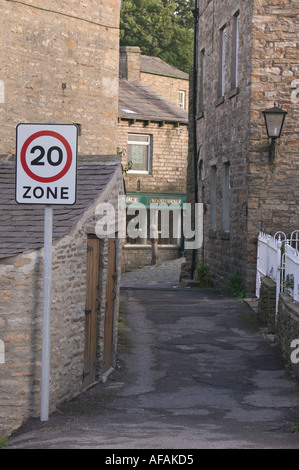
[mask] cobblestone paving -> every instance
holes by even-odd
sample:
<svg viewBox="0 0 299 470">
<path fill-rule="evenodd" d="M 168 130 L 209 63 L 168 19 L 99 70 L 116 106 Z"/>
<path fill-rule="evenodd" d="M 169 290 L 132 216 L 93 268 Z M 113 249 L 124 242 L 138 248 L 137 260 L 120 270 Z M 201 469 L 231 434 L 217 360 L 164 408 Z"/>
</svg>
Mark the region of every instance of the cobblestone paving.
<svg viewBox="0 0 299 470">
<path fill-rule="evenodd" d="M 121 287 L 161 287 L 172 284 L 174 285 L 179 283 L 180 272 L 181 270 L 181 264 L 186 260 L 183 257 L 178 259 L 170 261 L 157 265 L 149 266 L 136 270 L 130 272 L 122 273 L 121 280 Z"/>
</svg>

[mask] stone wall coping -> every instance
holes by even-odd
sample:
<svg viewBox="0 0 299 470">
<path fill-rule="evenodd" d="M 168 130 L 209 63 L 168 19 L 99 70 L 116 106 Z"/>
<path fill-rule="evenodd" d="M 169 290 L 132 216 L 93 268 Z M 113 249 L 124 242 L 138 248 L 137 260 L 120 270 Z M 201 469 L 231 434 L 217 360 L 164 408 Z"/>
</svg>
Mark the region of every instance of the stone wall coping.
<svg viewBox="0 0 299 470">
<path fill-rule="evenodd" d="M 267 276 L 266 276 L 261 279 L 262 283 L 263 283 L 269 286 L 270 287 L 276 287 L 276 284 L 274 280 Z"/>
<path fill-rule="evenodd" d="M 299 317 L 299 303 L 293 301 L 292 297 L 287 293 L 281 293 L 280 295 L 281 299 L 295 317 Z"/>
</svg>

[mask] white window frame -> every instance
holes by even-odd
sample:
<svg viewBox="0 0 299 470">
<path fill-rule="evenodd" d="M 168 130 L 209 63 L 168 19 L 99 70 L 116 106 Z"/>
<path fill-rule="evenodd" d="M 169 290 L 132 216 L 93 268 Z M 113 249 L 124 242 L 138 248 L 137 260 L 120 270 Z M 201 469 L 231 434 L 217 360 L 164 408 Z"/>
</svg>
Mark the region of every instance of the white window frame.
<svg viewBox="0 0 299 470">
<path fill-rule="evenodd" d="M 226 70 L 226 48 L 227 32 L 226 25 L 221 28 L 220 33 L 220 42 L 221 40 L 220 49 L 220 56 L 221 54 L 220 61 L 220 96 L 224 96 L 225 92 L 225 88 Z"/>
<path fill-rule="evenodd" d="M 239 75 L 238 77 L 239 59 L 239 29 L 240 15 L 238 11 L 234 16 L 233 21 L 234 21 L 233 28 L 233 44 L 232 51 L 233 49 L 232 76 L 232 84 L 233 88 L 234 88 L 238 87 Z"/>
<path fill-rule="evenodd" d="M 217 223 L 217 169 L 216 165 L 212 165 L 211 167 L 210 184 L 210 227 L 211 231 L 216 231 Z"/>
<path fill-rule="evenodd" d="M 221 212 L 222 218 L 222 232 L 224 232 L 228 233 L 230 230 L 230 174 L 230 161 L 223 162 L 222 188 L 222 214 Z"/>
<path fill-rule="evenodd" d="M 198 111 L 199 113 L 203 113 L 204 109 L 204 88 L 205 68 L 205 51 L 203 48 L 200 52 L 200 68 L 199 87 L 199 102 Z"/>
<path fill-rule="evenodd" d="M 147 134 L 137 134 L 129 133 L 127 139 L 127 145 L 143 145 L 148 147 L 147 156 L 147 170 L 140 170 L 128 169 L 127 173 L 150 174 L 151 170 L 151 141 L 152 143 L 151 135 Z M 136 140 L 137 141 L 130 140 L 129 142 L 129 136 L 134 137 L 132 136 L 144 137 L 148 139 L 144 142 L 140 141 Z M 128 163 L 129 165 L 129 160 Z"/>
<path fill-rule="evenodd" d="M 0 103 L 3 104 L 5 103 L 5 84 L 3 80 L 0 80 Z"/>
<path fill-rule="evenodd" d="M 179 106 L 184 109 L 186 109 L 186 91 L 184 90 L 179 90 Z"/>
</svg>

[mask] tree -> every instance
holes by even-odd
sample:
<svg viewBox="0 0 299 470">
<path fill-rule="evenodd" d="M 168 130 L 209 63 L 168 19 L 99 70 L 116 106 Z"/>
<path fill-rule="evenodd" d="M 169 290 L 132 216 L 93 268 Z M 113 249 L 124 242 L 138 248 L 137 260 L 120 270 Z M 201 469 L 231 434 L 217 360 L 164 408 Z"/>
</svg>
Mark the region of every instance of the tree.
<svg viewBox="0 0 299 470">
<path fill-rule="evenodd" d="M 124 0 L 121 13 L 120 32 L 120 45 L 136 46 L 140 47 L 142 54 L 159 57 L 166 62 L 188 73 L 192 65 L 193 43 L 193 18 L 190 6 L 191 0 Z"/>
<path fill-rule="evenodd" d="M 174 3 L 174 11 L 173 15 L 180 26 L 194 30 L 193 29 L 193 22 L 194 22 L 192 10 L 194 7 L 194 0 L 163 0 L 163 5 L 166 6 L 170 3 Z"/>
</svg>

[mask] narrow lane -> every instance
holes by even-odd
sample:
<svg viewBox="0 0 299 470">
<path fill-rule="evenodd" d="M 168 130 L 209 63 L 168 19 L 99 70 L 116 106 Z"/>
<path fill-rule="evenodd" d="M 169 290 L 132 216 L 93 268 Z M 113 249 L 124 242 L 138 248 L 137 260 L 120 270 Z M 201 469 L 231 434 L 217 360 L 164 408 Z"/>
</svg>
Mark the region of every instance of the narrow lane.
<svg viewBox="0 0 299 470">
<path fill-rule="evenodd" d="M 27 448 L 140 449 L 258 449 L 299 448 L 299 416 L 299 386 L 284 367 L 278 347 L 266 341 L 258 327 L 252 310 L 245 302 L 225 297 L 214 290 L 179 288 L 175 276 L 178 267 L 170 263 L 154 270 L 149 268 L 124 277 L 121 293 L 121 316 L 119 340 L 118 366 L 109 380 L 94 387 L 60 408 L 46 424 L 32 419 L 9 441 L 7 448 Z"/>
</svg>

